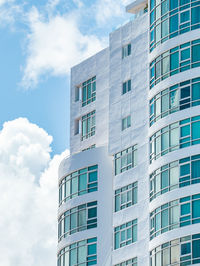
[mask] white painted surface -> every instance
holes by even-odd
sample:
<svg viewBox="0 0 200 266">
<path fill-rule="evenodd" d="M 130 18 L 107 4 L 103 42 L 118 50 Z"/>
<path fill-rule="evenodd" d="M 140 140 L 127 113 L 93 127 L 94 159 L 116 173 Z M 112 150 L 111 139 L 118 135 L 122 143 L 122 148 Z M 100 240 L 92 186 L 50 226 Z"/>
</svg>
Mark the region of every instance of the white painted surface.
<svg viewBox="0 0 200 266">
<path fill-rule="evenodd" d="M 145 14 L 118 29 L 110 34 L 110 43 L 108 48 L 72 68 L 71 85 L 71 123 L 70 127 L 71 133 L 70 143 L 71 149 L 71 156 L 62 162 L 59 171 L 59 180 L 64 176 L 76 170 L 98 163 L 99 168 L 98 191 L 75 198 L 60 206 L 58 215 L 71 208 L 94 200 L 98 200 L 98 228 L 87 230 L 72 235 L 61 241 L 58 246 L 58 250 L 71 243 L 92 237 L 97 237 L 98 255 L 97 253 L 98 266 L 110 266 L 125 261 L 134 257 L 138 257 L 138 266 L 149 266 L 149 251 L 161 244 L 186 235 L 200 233 L 200 225 L 198 224 L 175 229 L 165 233 L 149 241 L 149 213 L 159 206 L 175 199 L 200 192 L 200 184 L 173 190 L 158 197 L 149 204 L 149 174 L 163 165 L 182 158 L 200 153 L 200 144 L 171 152 L 160 158 L 149 165 L 149 137 L 164 126 L 189 117 L 200 115 L 200 107 L 198 106 L 171 114 L 161 119 L 149 129 L 149 100 L 160 91 L 182 81 L 198 77 L 200 73 L 199 67 L 175 75 L 164 80 L 149 91 L 149 63 L 160 54 L 180 44 L 199 38 L 200 30 L 194 30 L 171 39 L 156 47 L 153 52 L 149 55 L 148 32 L 149 15 Z M 113 251 L 113 229 L 117 226 L 134 219 L 138 219 L 138 227 L 137 242 Z M 114 177 L 114 162 L 112 155 L 138 143 L 138 162 L 136 167 Z M 114 214 L 114 190 L 138 181 L 138 203 Z M 96 134 L 87 140 L 81 141 L 80 134 L 74 135 L 74 121 L 84 115 L 96 109 Z M 75 89 L 79 84 L 96 75 L 96 101 L 82 108 L 80 101 L 75 102 Z M 131 127 L 121 132 L 121 119 L 131 114 Z M 122 96 L 122 83 L 128 79 L 132 80 L 132 90 Z M 122 60 L 122 47 L 130 43 L 132 47 L 131 55 Z M 80 151 L 96 143 L 97 148 L 82 152 Z M 132 4 L 132 7 L 139 5 L 146 1 L 139 0 Z"/>
</svg>

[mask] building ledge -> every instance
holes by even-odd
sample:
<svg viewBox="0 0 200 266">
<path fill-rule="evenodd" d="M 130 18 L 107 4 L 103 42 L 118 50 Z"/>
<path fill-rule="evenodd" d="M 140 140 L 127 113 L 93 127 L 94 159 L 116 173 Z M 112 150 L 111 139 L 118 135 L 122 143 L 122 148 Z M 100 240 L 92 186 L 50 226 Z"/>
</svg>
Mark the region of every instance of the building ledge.
<svg viewBox="0 0 200 266">
<path fill-rule="evenodd" d="M 142 10 L 144 10 L 146 8 L 148 4 L 148 0 L 136 0 L 130 4 L 126 7 L 126 12 L 129 13 L 136 14 Z"/>
</svg>

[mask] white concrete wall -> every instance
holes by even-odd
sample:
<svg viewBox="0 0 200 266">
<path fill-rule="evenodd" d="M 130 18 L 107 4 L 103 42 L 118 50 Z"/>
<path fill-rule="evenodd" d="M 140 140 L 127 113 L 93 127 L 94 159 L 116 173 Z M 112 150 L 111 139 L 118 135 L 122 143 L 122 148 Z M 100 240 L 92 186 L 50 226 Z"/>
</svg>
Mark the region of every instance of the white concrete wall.
<svg viewBox="0 0 200 266">
<path fill-rule="evenodd" d="M 120 225 L 131 220 L 138 219 L 138 238 L 137 242 L 123 247 L 113 251 L 112 261 L 112 265 L 125 261 L 134 257 L 138 257 L 138 265 L 149 265 L 149 198 L 148 200 L 149 190 L 148 163 L 148 90 L 149 92 L 148 81 L 148 14 L 144 15 L 127 24 L 114 32 L 110 34 L 110 82 L 109 105 L 109 153 L 112 155 L 133 145 L 138 144 L 138 163 L 136 167 L 118 175 L 113 177 L 113 190 L 117 189 L 134 182 L 138 180 L 138 202 L 137 204 L 113 214 L 113 227 Z M 121 129 L 121 119 L 131 114 L 131 127 L 123 131 Z M 132 87 L 130 92 L 122 95 L 122 83 L 131 78 Z M 132 50 L 130 55 L 122 60 L 122 46 L 131 43 Z"/>
<path fill-rule="evenodd" d="M 58 216 L 63 212 L 68 209 L 78 206 L 78 205 L 97 200 L 98 203 L 97 208 L 97 228 L 82 231 L 71 235 L 61 240 L 58 245 L 58 252 L 63 248 L 68 245 L 75 242 L 93 237 L 97 237 L 97 258 L 98 266 L 108 266 L 112 265 L 111 261 L 112 247 L 112 215 L 113 211 L 112 200 L 113 196 L 112 189 L 112 160 L 110 156 L 108 156 L 108 152 L 106 147 L 101 147 L 75 154 L 63 160 L 59 168 L 59 180 L 61 180 L 65 175 L 85 167 L 98 164 L 98 191 L 82 195 L 70 200 L 61 206 L 58 211 Z"/>
<path fill-rule="evenodd" d="M 71 154 L 81 151 L 86 148 L 94 144 L 97 146 L 107 145 L 108 141 L 108 120 L 109 88 L 109 49 L 107 48 L 72 68 L 71 73 L 71 98 L 70 133 L 70 150 Z M 81 128 L 80 130 L 80 134 L 74 135 L 74 121 L 80 117 L 96 109 L 96 130 L 95 135 L 81 142 Z M 75 102 L 75 90 L 76 86 L 93 77 L 96 76 L 96 101 L 93 102 L 83 107 L 82 108 L 82 100 Z"/>
</svg>

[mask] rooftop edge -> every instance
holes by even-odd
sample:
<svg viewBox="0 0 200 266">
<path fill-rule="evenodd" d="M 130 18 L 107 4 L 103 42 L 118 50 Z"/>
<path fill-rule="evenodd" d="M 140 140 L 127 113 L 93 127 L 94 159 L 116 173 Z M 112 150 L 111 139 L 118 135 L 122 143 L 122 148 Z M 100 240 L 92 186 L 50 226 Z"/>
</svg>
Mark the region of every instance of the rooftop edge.
<svg viewBox="0 0 200 266">
<path fill-rule="evenodd" d="M 127 6 L 126 7 L 126 12 L 129 13 L 136 14 L 141 10 L 145 8 L 148 4 L 148 0 L 136 0 Z"/>
</svg>

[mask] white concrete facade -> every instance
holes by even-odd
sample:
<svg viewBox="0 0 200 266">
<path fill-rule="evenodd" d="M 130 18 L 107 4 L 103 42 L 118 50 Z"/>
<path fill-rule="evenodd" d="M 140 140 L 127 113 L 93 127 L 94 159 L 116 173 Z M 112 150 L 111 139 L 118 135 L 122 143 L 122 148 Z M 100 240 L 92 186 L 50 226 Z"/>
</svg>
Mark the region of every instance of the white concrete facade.
<svg viewBox="0 0 200 266">
<path fill-rule="evenodd" d="M 123 265 L 138 266 L 152 266 L 181 265 L 179 260 L 176 264 L 160 262 L 151 262 L 150 257 L 150 252 L 157 247 L 165 243 L 191 235 L 200 234 L 200 224 L 197 223 L 167 231 L 150 240 L 150 213 L 163 205 L 175 200 L 200 193 L 200 183 L 177 188 L 161 195 L 150 201 L 150 175 L 156 170 L 166 165 L 178 160 L 200 154 L 200 144 L 172 151 L 158 158 L 150 164 L 150 137 L 157 132 L 167 126 L 185 119 L 200 116 L 200 106 L 195 106 L 169 114 L 155 122 L 151 127 L 149 123 L 150 100 L 156 95 L 169 87 L 187 80 L 200 78 L 200 67 L 192 68 L 186 71 L 178 73 L 163 80 L 157 84 L 150 90 L 150 71 L 149 65 L 156 58 L 170 49 L 200 38 L 200 29 L 196 29 L 170 39 L 159 45 L 150 54 L 149 49 L 149 11 L 143 14 L 140 12 L 147 8 L 147 1 L 137 0 L 127 7 L 127 12 L 141 14 L 133 20 L 110 34 L 109 47 L 78 65 L 72 68 L 71 75 L 71 111 L 70 134 L 70 156 L 62 161 L 59 170 L 59 187 L 65 177 L 86 167 L 98 165 L 98 187 L 97 191 L 72 198 L 59 205 L 58 218 L 68 210 L 89 202 L 97 201 L 97 227 L 70 234 L 58 242 L 58 253 L 68 246 L 83 240 L 97 237 L 97 263 L 89 264 L 87 255 L 87 261 L 72 263 L 59 262 L 58 266 L 78 265 L 83 266 L 89 265 L 108 266 Z M 115 228 L 137 219 L 137 241 L 125 245 L 115 250 Z M 119 211 L 115 211 L 115 191 L 127 186 L 137 182 L 137 203 L 127 207 Z M 115 155 L 137 144 L 137 164 L 129 169 L 115 175 Z M 96 99 L 82 108 L 82 83 L 96 76 Z M 83 128 L 81 123 L 82 117 L 95 110 L 95 134 L 82 141 Z M 131 90 L 123 94 L 123 83 L 131 79 Z M 126 129 L 122 131 L 122 120 L 130 116 L 130 124 Z M 123 58 L 123 48 L 131 44 L 131 54 Z M 128 261 L 137 257 L 137 264 Z"/>
</svg>

